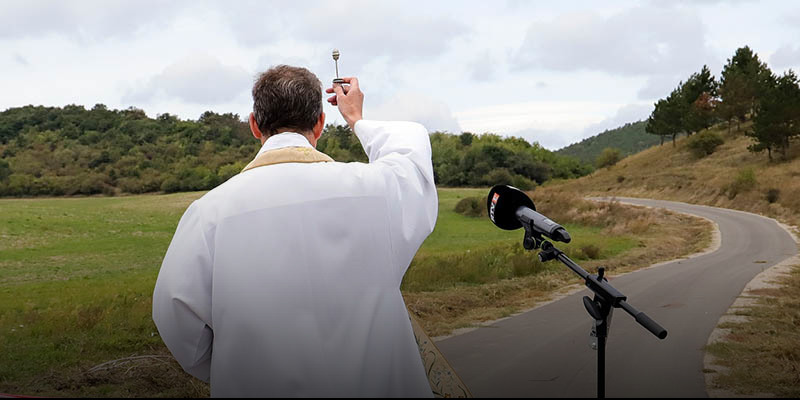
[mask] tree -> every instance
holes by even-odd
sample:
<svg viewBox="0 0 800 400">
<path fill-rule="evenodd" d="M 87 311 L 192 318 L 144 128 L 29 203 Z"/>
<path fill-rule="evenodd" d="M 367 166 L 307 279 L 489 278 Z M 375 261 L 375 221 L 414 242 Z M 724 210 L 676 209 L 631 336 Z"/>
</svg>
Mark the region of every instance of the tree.
<svg viewBox="0 0 800 400">
<path fill-rule="evenodd" d="M 748 147 L 751 151 L 758 152 L 767 150 L 769 159 L 772 160 L 772 150 L 779 151 L 785 160 L 791 137 L 800 136 L 800 89 L 797 76 L 790 70 L 779 77 L 772 75 L 768 81 L 764 95 L 759 103 L 756 115 L 753 120 L 753 127 L 746 135 L 752 137 L 755 143 Z"/>
<path fill-rule="evenodd" d="M 715 110 L 718 118 L 724 121 L 728 122 L 728 132 L 730 133 L 732 125 L 732 121 L 736 119 L 738 123 L 737 129 L 740 129 L 741 125 L 748 110 L 748 94 L 747 84 L 744 75 L 731 73 L 728 77 L 719 87 L 720 102 Z"/>
<path fill-rule="evenodd" d="M 715 105 L 714 99 L 717 93 L 717 84 L 714 77 L 706 65 L 704 65 L 699 73 L 692 74 L 686 82 L 681 87 L 680 94 L 681 102 L 680 106 L 682 115 L 681 120 L 681 126 L 683 131 L 690 135 L 708 127 L 713 123 L 713 109 Z"/>
<path fill-rule="evenodd" d="M 735 115 L 741 122 L 746 120 L 748 114 L 753 114 L 756 110 L 759 100 L 768 89 L 771 73 L 769 69 L 747 45 L 736 50 L 734 56 L 728 60 L 722 71 L 720 89 L 723 104 L 727 103 L 728 110 L 735 110 Z"/>
<path fill-rule="evenodd" d="M 661 99 L 655 103 L 654 108 L 647 120 L 645 130 L 645 132 L 660 136 L 660 145 L 663 146 L 664 138 L 670 135 L 669 128 L 666 122 L 664 115 L 666 108 L 666 99 Z"/>
<path fill-rule="evenodd" d="M 663 138 L 667 136 L 672 136 L 673 147 L 675 144 L 675 140 L 677 135 L 685 130 L 683 124 L 683 117 L 686 111 L 682 89 L 684 85 L 681 82 L 666 99 L 662 99 L 657 102 L 653 111 L 648 119 L 646 128 L 646 132 L 661 136 L 661 143 L 663 146 Z"/>
<path fill-rule="evenodd" d="M 717 103 L 708 92 L 702 92 L 694 102 L 690 106 L 686 114 L 685 114 L 683 122 L 687 132 L 698 132 L 709 127 L 714 123 L 715 113 L 714 111 Z"/>
</svg>

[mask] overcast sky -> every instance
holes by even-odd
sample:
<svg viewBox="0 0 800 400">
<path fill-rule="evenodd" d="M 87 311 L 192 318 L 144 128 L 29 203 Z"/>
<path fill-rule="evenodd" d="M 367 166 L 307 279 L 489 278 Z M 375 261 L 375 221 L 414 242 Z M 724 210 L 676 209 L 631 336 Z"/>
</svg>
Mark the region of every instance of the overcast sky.
<svg viewBox="0 0 800 400">
<path fill-rule="evenodd" d="M 359 77 L 365 96 L 365 118 L 417 120 L 432 130 L 486 132 L 520 136 L 554 150 L 607 129 L 648 117 L 656 100 L 667 95 L 678 82 L 707 63 L 716 77 L 737 48 L 748 44 L 776 72 L 800 68 L 800 4 L 796 1 L 507 1 L 261 1 L 68 1 L 2 0 L 0 8 L 0 110 L 28 104 L 54 106 L 103 103 L 112 108 L 138 107 L 153 117 L 165 112 L 196 120 L 203 111 L 234 112 L 245 118 L 252 109 L 250 91 L 255 75 L 278 63 L 303 66 L 316 73 L 326 86 L 335 75 L 331 49 L 340 49 L 339 74 Z M 338 111 L 325 103 L 328 122 L 344 122 Z"/>
</svg>

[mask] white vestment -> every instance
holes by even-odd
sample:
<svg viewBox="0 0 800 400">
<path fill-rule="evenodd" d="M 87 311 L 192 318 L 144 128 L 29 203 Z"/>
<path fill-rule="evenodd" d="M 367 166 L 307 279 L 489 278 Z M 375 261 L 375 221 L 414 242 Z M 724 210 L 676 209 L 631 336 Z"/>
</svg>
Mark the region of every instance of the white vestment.
<svg viewBox="0 0 800 400">
<path fill-rule="evenodd" d="M 212 396 L 283 396 L 428 397 L 432 395 L 400 290 L 401 281 L 416 251 L 435 226 L 438 204 L 432 168 L 430 143 L 426 128 L 413 122 L 357 121 L 355 131 L 369 158 L 369 164 L 328 162 L 274 164 L 244 171 L 192 203 L 181 219 L 161 267 L 153 296 L 153 317 L 163 340 L 186 372 L 211 383 Z M 259 152 L 289 147 L 312 147 L 300 134 L 286 133 L 270 137 Z"/>
</svg>

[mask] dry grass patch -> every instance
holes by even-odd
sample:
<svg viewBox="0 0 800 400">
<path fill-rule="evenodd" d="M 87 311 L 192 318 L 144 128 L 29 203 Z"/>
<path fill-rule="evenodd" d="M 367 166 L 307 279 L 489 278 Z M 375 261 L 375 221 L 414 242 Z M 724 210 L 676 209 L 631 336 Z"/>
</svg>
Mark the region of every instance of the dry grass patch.
<svg viewBox="0 0 800 400">
<path fill-rule="evenodd" d="M 708 130 L 721 136 L 725 141 L 714 153 L 700 159 L 695 158 L 687 145 L 687 138 L 677 139 L 676 146 L 666 143 L 662 146 L 656 146 L 626 158 L 612 168 L 600 170 L 580 179 L 551 183 L 544 186 L 571 193 L 576 196 L 622 196 L 655 198 L 743 210 L 777 218 L 795 225 L 800 225 L 800 143 L 793 143 L 787 160 L 776 159 L 770 162 L 765 153 L 753 153 L 746 149 L 753 141 L 742 133 L 751 127 L 749 123 L 741 124 L 741 130 L 734 129 L 730 134 L 724 126 L 713 127 Z"/>
<path fill-rule="evenodd" d="M 723 323 L 721 327 L 730 331 L 724 341 L 711 344 L 707 349 L 716 359 L 715 363 L 724 367 L 724 371 L 719 371 L 713 381 L 714 387 L 733 391 L 737 394 L 762 396 L 767 393 L 780 397 L 795 398 L 800 396 L 800 266 L 796 266 L 790 276 L 783 278 L 781 282 L 783 286 L 776 289 L 763 289 L 756 294 L 761 296 L 754 305 L 739 313 L 747 317 L 744 321 Z"/>
</svg>

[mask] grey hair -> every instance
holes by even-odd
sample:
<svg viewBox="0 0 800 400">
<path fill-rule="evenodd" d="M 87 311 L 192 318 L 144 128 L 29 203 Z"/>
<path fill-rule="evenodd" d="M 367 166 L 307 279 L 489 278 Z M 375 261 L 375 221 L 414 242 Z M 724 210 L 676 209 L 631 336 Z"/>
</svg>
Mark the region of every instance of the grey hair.
<svg viewBox="0 0 800 400">
<path fill-rule="evenodd" d="M 273 135 L 282 130 L 290 130 L 300 133 L 305 133 L 311 131 L 322 113 L 322 90 L 320 80 L 306 68 L 283 65 L 278 65 L 259 75 L 252 89 L 252 95 L 254 103 L 253 110 L 256 122 L 261 133 L 267 136 Z"/>
</svg>

